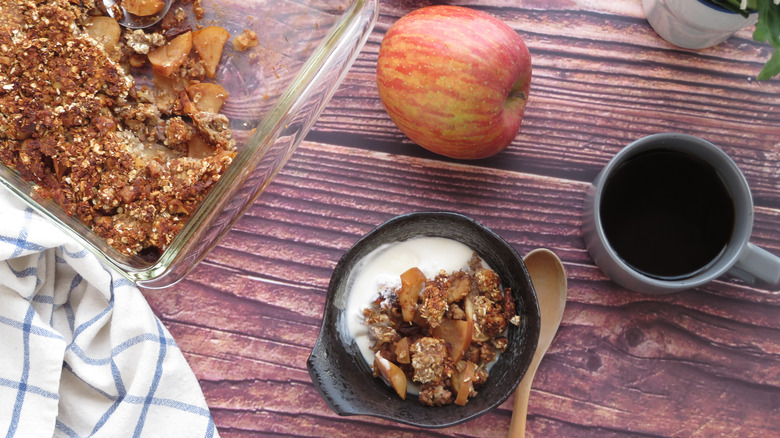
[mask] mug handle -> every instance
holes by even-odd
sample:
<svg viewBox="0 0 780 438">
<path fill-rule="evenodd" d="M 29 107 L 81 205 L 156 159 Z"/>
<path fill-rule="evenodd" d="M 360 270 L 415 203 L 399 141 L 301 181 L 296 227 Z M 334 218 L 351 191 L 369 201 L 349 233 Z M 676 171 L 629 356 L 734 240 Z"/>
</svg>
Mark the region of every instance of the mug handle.
<svg viewBox="0 0 780 438">
<path fill-rule="evenodd" d="M 780 283 L 780 258 L 767 251 L 748 242 L 734 266 L 727 273 L 749 284 L 754 285 L 762 283 L 767 283 L 773 285 Z"/>
</svg>

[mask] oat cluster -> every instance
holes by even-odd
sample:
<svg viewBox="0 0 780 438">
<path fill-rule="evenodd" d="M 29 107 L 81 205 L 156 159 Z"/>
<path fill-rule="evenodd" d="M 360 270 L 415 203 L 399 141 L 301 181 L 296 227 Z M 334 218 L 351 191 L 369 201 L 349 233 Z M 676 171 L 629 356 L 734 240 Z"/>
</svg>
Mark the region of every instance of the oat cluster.
<svg viewBox="0 0 780 438">
<path fill-rule="evenodd" d="M 509 345 L 505 335 L 509 324 L 519 324 L 514 298 L 510 290 L 502 286 L 499 276 L 493 271 L 483 267 L 481 259 L 475 253 L 467 269 L 449 273 L 442 271 L 435 278 L 425 280 L 413 307 L 414 315 L 409 322 L 404 319 L 404 285 L 390 293 L 383 293 L 362 313 L 373 342 L 372 349 L 401 370 L 409 381 L 420 385 L 419 401 L 425 405 L 464 404 L 468 397 L 473 397 L 488 378 L 487 366 Z M 467 394 L 458 394 L 465 390 Z"/>
<path fill-rule="evenodd" d="M 21 178 L 34 184 L 34 196 L 55 201 L 70 215 L 79 219 L 124 255 L 144 254 L 155 257 L 168 246 L 212 186 L 219 180 L 236 153 L 226 116 L 196 111 L 185 93 L 174 94 L 136 85 L 133 73 L 135 67 L 151 76 L 148 66 L 143 66 L 143 51 L 164 44 L 166 38 L 162 33 L 124 32 L 118 44 L 109 51 L 98 41 L 88 36 L 85 27 L 90 18 L 106 13 L 90 0 L 0 0 L 0 162 L 18 172 Z M 191 59 L 173 76 L 180 82 L 203 76 L 203 68 Z M 178 9 L 167 21 L 169 31 L 182 25 L 183 13 Z M 198 157 L 190 153 L 193 141 L 201 145 Z"/>
</svg>

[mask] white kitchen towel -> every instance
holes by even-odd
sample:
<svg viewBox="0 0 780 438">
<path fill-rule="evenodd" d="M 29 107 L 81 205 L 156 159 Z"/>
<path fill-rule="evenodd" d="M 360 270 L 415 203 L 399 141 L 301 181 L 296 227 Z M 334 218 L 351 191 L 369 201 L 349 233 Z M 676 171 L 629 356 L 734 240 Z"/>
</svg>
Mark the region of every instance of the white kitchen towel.
<svg viewBox="0 0 780 438">
<path fill-rule="evenodd" d="M 141 293 L 130 281 L 103 265 L 90 253 L 7 191 L 0 186 L 0 429 L 8 437 L 214 437 L 218 434 L 197 380 L 171 335 L 154 314 Z"/>
</svg>

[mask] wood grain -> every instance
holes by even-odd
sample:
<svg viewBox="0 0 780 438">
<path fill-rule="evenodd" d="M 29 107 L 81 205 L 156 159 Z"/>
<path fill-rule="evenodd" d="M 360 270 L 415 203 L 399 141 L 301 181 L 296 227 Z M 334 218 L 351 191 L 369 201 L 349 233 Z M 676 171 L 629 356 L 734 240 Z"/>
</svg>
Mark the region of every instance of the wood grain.
<svg viewBox="0 0 780 438">
<path fill-rule="evenodd" d="M 749 180 L 756 203 L 753 242 L 780 256 L 780 80 L 758 83 L 753 79 L 770 53 L 745 31 L 718 47 L 696 52 L 674 48 L 656 36 L 645 20 L 640 1 L 596 2 L 587 0 L 523 1 L 495 0 L 452 2 L 496 14 L 520 32 L 533 55 L 534 73 L 531 97 L 520 134 L 507 151 L 485 160 L 462 162 L 434 156 L 407 141 L 385 114 L 374 85 L 377 52 L 384 32 L 400 15 L 430 2 L 382 0 L 379 22 L 348 76 L 303 144 L 265 192 L 212 253 L 182 282 L 166 290 L 143 292 L 177 341 L 200 381 L 221 436 L 504 436 L 509 423 L 511 400 L 489 414 L 453 428 L 426 431 L 367 417 L 338 417 L 327 406 L 312 384 L 304 364 L 318 335 L 330 273 L 342 254 L 363 235 L 393 215 L 422 210 L 449 210 L 467 214 L 495 230 L 522 254 L 541 246 L 554 250 L 566 264 L 570 289 L 563 325 L 533 382 L 527 430 L 530 436 L 780 436 L 780 293 L 773 287 L 751 287 L 726 277 L 694 290 L 663 296 L 638 295 L 611 282 L 594 265 L 582 243 L 580 211 L 589 183 L 611 156 L 632 141 L 650 133 L 675 131 L 696 135 L 716 143 L 734 158 Z"/>
</svg>

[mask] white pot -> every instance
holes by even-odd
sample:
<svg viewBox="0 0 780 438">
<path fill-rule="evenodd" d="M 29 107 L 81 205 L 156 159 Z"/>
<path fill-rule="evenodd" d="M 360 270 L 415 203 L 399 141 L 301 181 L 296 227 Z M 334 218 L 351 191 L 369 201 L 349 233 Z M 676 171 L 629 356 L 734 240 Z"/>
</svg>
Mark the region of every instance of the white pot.
<svg viewBox="0 0 780 438">
<path fill-rule="evenodd" d="M 700 49 L 714 46 L 724 41 L 742 28 L 755 24 L 757 20 L 757 13 L 752 13 L 747 19 L 741 15 L 698 0 L 642 0 L 642 4 L 648 20 L 655 31 L 663 38 L 671 43 L 684 48 L 693 49 Z"/>
</svg>

